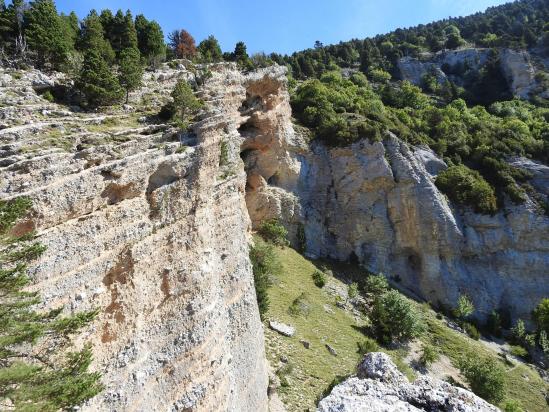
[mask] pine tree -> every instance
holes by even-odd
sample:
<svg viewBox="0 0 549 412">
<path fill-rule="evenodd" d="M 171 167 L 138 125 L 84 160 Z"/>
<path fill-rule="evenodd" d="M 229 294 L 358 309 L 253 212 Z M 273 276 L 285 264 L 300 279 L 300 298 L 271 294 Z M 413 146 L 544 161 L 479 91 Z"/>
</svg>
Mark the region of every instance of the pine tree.
<svg viewBox="0 0 549 412">
<path fill-rule="evenodd" d="M 120 52 L 120 59 L 119 78 L 120 84 L 126 91 L 126 103 L 128 102 L 129 96 L 129 92 L 137 89 L 141 84 L 143 73 L 143 67 L 141 66 L 140 51 L 135 47 L 128 47 Z"/>
<path fill-rule="evenodd" d="M 158 65 L 166 56 L 166 46 L 164 42 L 164 36 L 160 25 L 155 21 L 148 21 L 143 15 L 139 15 L 136 17 L 135 24 L 138 41 L 138 46 L 141 54 L 146 63 L 150 65 L 155 69 L 156 69 Z"/>
<path fill-rule="evenodd" d="M 198 47 L 198 51 L 200 52 L 201 57 L 204 62 L 217 62 L 223 60 L 223 55 L 219 43 L 216 38 L 211 34 L 209 37 L 201 42 Z"/>
<path fill-rule="evenodd" d="M 184 129 L 187 128 L 189 119 L 202 105 L 201 101 L 195 97 L 192 89 L 187 82 L 183 80 L 179 80 L 174 89 L 171 95 L 173 99 L 173 105 L 175 114 L 174 118 L 179 123 L 180 127 Z"/>
<path fill-rule="evenodd" d="M 75 407 L 98 393 L 102 390 L 99 374 L 86 372 L 92 360 L 90 346 L 78 352 L 67 353 L 71 335 L 94 319 L 96 311 L 81 313 L 71 317 L 60 317 L 61 309 L 38 313 L 33 308 L 40 300 L 37 293 L 23 291 L 29 282 L 26 270 L 26 263 L 40 255 L 45 249 L 38 244 L 32 242 L 33 233 L 18 237 L 9 233 L 15 224 L 26 214 L 32 203 L 26 198 L 18 198 L 10 201 L 0 201 L 0 398 L 0 404 L 12 404 L 14 410 L 34 412 L 51 412 Z"/>
<path fill-rule="evenodd" d="M 234 56 L 234 58 L 237 63 L 241 68 L 252 69 L 253 67 L 252 63 L 249 57 L 247 52 L 247 48 L 244 42 L 238 42 L 235 47 Z"/>
<path fill-rule="evenodd" d="M 101 55 L 108 65 L 112 65 L 115 59 L 115 54 L 109 42 L 105 39 L 104 28 L 101 22 L 101 19 L 93 9 L 83 22 L 82 26 L 80 44 L 80 49 L 83 53 L 90 49 L 94 49 L 99 50 Z"/>
<path fill-rule="evenodd" d="M 100 50 L 96 48 L 90 48 L 85 51 L 84 58 L 84 63 L 78 80 L 76 84 L 77 88 L 84 94 L 87 104 L 93 108 L 103 105 L 109 105 L 118 102 L 122 97 L 123 92 L 117 79 L 109 67 L 102 55 Z"/>
<path fill-rule="evenodd" d="M 138 44 L 137 33 L 132 15 L 128 9 L 124 17 L 124 23 L 122 27 L 121 35 L 120 52 L 125 49 L 130 48 L 136 48 L 137 50 Z"/>
<path fill-rule="evenodd" d="M 8 52 L 17 54 L 18 52 L 16 45 L 17 40 L 22 38 L 23 17 L 25 4 L 23 0 L 12 0 L 11 4 L 6 7 L 4 2 L 3 7 L 0 7 L 0 47 L 4 47 Z"/>
<path fill-rule="evenodd" d="M 30 3 L 30 8 L 25 14 L 25 35 L 31 49 L 36 55 L 36 61 L 39 67 L 43 67 L 45 63 L 50 63 L 57 67 L 64 63 L 70 50 L 70 38 L 68 38 L 62 22 L 57 12 L 54 2 L 51 0 L 37 0 Z"/>
</svg>

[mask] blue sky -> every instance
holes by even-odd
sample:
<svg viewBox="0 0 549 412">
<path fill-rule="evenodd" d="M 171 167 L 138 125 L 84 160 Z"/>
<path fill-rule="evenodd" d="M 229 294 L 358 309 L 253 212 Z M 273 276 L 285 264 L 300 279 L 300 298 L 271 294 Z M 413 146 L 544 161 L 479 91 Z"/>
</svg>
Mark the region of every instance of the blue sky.
<svg viewBox="0 0 549 412">
<path fill-rule="evenodd" d="M 199 41 L 211 34 L 219 40 L 224 51 L 233 51 L 236 41 L 245 41 L 249 52 L 269 52 L 289 53 L 311 47 L 317 39 L 328 45 L 353 38 L 363 38 L 390 31 L 399 27 L 408 27 L 451 16 L 461 16 L 484 10 L 488 7 L 508 2 L 508 0 L 271 0 L 267 1 L 257 0 L 56 0 L 57 8 L 65 13 L 74 10 L 81 19 L 93 8 L 100 10 L 104 8 L 130 10 L 134 15 L 142 13 L 148 18 L 159 22 L 165 33 L 177 28 L 186 28 Z"/>
</svg>

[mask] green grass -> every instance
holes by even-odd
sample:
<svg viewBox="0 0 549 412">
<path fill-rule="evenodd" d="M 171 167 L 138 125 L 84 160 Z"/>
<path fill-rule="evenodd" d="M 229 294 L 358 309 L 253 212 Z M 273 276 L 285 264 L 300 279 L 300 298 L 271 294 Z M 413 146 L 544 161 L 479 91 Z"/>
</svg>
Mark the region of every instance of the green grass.
<svg viewBox="0 0 549 412">
<path fill-rule="evenodd" d="M 290 248 L 275 247 L 276 253 L 282 264 L 283 270 L 269 291 L 270 307 L 265 317 L 267 326 L 269 319 L 289 324 L 296 328 L 296 334 L 291 338 L 284 337 L 265 327 L 267 356 L 274 369 L 281 367 L 280 356 L 286 357 L 294 366 L 292 373 L 286 376 L 289 385 L 278 390 L 289 411 L 304 410 L 308 407 L 314 409 L 317 399 L 336 376 L 346 376 L 354 373 L 361 358 L 357 344 L 365 338 L 361 329 L 369 324 L 367 317 L 362 315 L 355 318 L 353 314 L 335 306 L 335 297 L 329 293 L 330 286 L 343 290 L 347 290 L 347 284 L 331 276 L 327 276 L 327 285 L 321 289 L 315 286 L 312 275 L 319 268 Z M 291 304 L 304 292 L 309 308 L 308 315 L 291 315 L 288 310 Z M 383 350 L 391 355 L 400 369 L 410 378 L 414 377 L 413 370 L 401 360 L 407 355 L 404 351 L 391 351 Z M 344 269 L 354 279 L 350 266 L 338 264 L 328 266 L 339 273 Z M 339 356 L 332 356 L 326 348 L 326 343 L 334 348 Z M 299 341 L 304 339 L 310 343 L 310 349 L 306 349 Z M 333 313 L 326 312 L 325 307 L 330 309 Z"/>
<path fill-rule="evenodd" d="M 370 323 L 365 315 L 356 316 L 336 306 L 335 296 L 329 292 L 335 287 L 339 290 L 347 290 L 347 284 L 332 276 L 327 276 L 327 285 L 321 289 L 315 286 L 312 275 L 321 266 L 325 269 L 330 269 L 340 277 L 343 273 L 346 281 L 351 282 L 367 276 L 367 272 L 353 265 L 320 261 L 311 262 L 290 248 L 275 247 L 276 254 L 282 265 L 282 271 L 269 290 L 270 307 L 265 316 L 265 332 L 267 356 L 275 371 L 282 366 L 281 357 L 287 358 L 293 367 L 290 373 L 284 375 L 287 385 L 279 388 L 279 394 L 289 411 L 314 410 L 318 398 L 336 377 L 354 374 L 360 359 L 357 343 L 364 339 L 363 329 Z M 448 328 L 427 305 L 417 303 L 418 307 L 423 314 L 428 328 L 421 341 L 432 344 L 455 363 L 463 355 L 470 353 L 498 358 L 496 354 L 484 345 Z M 517 364 L 511 367 L 505 364 L 507 383 L 507 398 L 519 400 L 524 409 L 532 412 L 548 411 L 543 394 L 549 388 L 534 370 L 523 364 Z M 415 376 L 414 370 L 404 361 L 407 354 L 405 349 L 393 351 L 382 348 L 381 350 L 390 354 L 398 368 L 412 381 Z M 268 328 L 268 320 L 276 320 L 296 327 L 296 334 L 291 338 L 282 336 Z M 304 292 L 309 308 L 307 315 L 291 315 L 288 310 L 294 300 L 299 297 Z M 338 353 L 337 357 L 330 354 L 324 344 L 332 346 Z M 306 349 L 299 341 L 304 339 L 310 343 L 310 349 Z"/>
</svg>

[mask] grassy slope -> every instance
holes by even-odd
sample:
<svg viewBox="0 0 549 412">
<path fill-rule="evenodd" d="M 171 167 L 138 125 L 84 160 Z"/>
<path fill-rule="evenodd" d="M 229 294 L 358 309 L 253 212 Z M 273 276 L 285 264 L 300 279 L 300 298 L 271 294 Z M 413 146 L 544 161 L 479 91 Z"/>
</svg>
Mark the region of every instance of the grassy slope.
<svg viewBox="0 0 549 412">
<path fill-rule="evenodd" d="M 356 317 L 351 313 L 335 306 L 335 297 L 327 291 L 334 288 L 345 290 L 345 284 L 336 278 L 328 277 L 328 284 L 322 290 L 314 286 L 311 276 L 316 266 L 290 248 L 276 248 L 276 253 L 283 266 L 283 270 L 274 286 L 269 289 L 270 308 L 265 318 L 276 320 L 296 326 L 296 335 L 291 338 L 284 337 L 266 328 L 267 356 L 273 368 L 277 369 L 284 364 L 279 359 L 284 356 L 293 367 L 292 371 L 287 377 L 289 385 L 278 390 L 289 411 L 313 409 L 317 399 L 335 377 L 352 374 L 360 360 L 356 345 L 364 336 L 359 328 L 368 322 L 366 317 Z M 482 344 L 451 330 L 435 317 L 435 313 L 428 309 L 424 305 L 420 305 L 428 323 L 429 331 L 422 339 L 436 344 L 450 359 L 455 360 L 464 353 L 472 352 L 492 356 L 498 356 Z M 519 400 L 525 409 L 532 412 L 547 411 L 547 405 L 542 393 L 548 389 L 537 373 L 525 365 L 519 364 L 508 369 L 508 397 Z M 308 316 L 293 316 L 288 313 L 288 307 L 302 292 L 306 292 L 311 311 Z M 335 273 L 344 273 L 350 277 L 355 277 L 361 273 L 360 269 L 347 265 L 337 264 L 332 267 Z M 405 353 L 386 350 L 409 377 L 414 376 L 409 367 L 402 362 Z M 332 346 L 338 353 L 337 358 L 330 354 L 324 344 Z M 302 338 L 312 345 L 308 351 L 300 342 Z M 329 307 L 333 313 L 328 313 L 324 307 Z"/>
</svg>

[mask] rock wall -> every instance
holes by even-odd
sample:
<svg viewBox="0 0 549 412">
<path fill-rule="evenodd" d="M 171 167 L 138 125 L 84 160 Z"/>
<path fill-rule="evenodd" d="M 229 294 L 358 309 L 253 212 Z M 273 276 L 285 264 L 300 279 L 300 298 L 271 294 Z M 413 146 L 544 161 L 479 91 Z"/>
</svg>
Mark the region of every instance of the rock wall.
<svg viewBox="0 0 549 412">
<path fill-rule="evenodd" d="M 375 272 L 382 272 L 393 279 L 398 285 L 435 304 L 454 305 L 460 294 L 466 294 L 472 298 L 477 309 L 476 314 L 482 321 L 493 309 L 506 310 L 515 318 L 529 319 L 532 308 L 543 298 L 549 296 L 549 218 L 539 212 L 531 200 L 520 206 L 511 206 L 494 216 L 483 216 L 452 206 L 434 184 L 435 175 L 447 166 L 426 147 L 410 147 L 391 134 L 384 141 L 371 144 L 364 140 L 345 148 L 328 148 L 316 142 L 309 147 L 298 134 L 286 126 L 276 139 L 268 138 L 245 157 L 249 176 L 246 197 L 252 222 L 257 225 L 265 218 L 279 218 L 290 230 L 294 245 L 298 245 L 297 230 L 303 225 L 306 241 L 306 253 L 313 257 L 325 257 L 358 263 Z M 537 164 L 535 184 L 543 186 L 548 169 Z M 288 106 L 281 114 L 287 119 L 278 123 L 290 123 Z"/>
<path fill-rule="evenodd" d="M 98 319 L 76 339 L 76 345 L 92 342 L 95 360 L 92 368 L 101 371 L 106 390 L 82 408 L 89 411 L 125 410 L 140 411 L 163 410 L 200 411 L 213 410 L 266 411 L 267 407 L 267 375 L 262 328 L 258 312 L 248 251 L 250 222 L 245 203 L 246 176 L 240 156 L 239 109 L 245 100 L 249 80 L 229 65 L 212 67 L 212 78 L 200 93 L 209 106 L 196 128 L 196 136 L 181 136 L 156 125 L 109 134 L 109 142 L 88 147 L 83 142 L 96 136 L 89 130 L 73 138 L 80 142 L 70 150 L 46 149 L 30 154 L 20 148 L 37 121 L 32 121 L 30 127 L 8 124 L 0 131 L 6 162 L 0 170 L 2 199 L 24 195 L 33 198 L 32 217 L 15 229 L 22 233 L 34 229 L 48 250 L 31 269 L 35 289 L 39 290 L 47 308 L 63 305 L 71 312 L 100 308 Z M 22 80 L 21 87 L 14 92 L 36 97 L 34 104 L 44 104 Z M 68 113 L 76 123 L 84 124 L 86 116 Z M 272 73 L 264 72 L 255 80 L 267 82 Z M 20 113 L 28 109 L 29 100 L 21 99 Z M 222 144 L 226 153 L 226 164 L 220 164 Z M 115 140 L 123 135 L 122 143 Z"/>
<path fill-rule="evenodd" d="M 409 81 L 416 85 L 421 85 L 426 74 L 434 74 L 440 84 L 449 79 L 460 86 L 464 84 L 463 75 L 447 74 L 442 70 L 443 66 L 454 67 L 460 65 L 463 70 L 471 70 L 477 72 L 486 64 L 491 50 L 480 48 L 467 48 L 450 51 L 442 51 L 435 54 L 426 54 L 420 59 L 405 57 L 399 60 L 397 65 L 401 79 Z M 532 93 L 540 95 L 547 99 L 548 90 L 543 90 L 535 78 L 536 70 L 529 51 L 517 51 L 509 49 L 500 49 L 500 59 L 501 69 L 506 79 L 510 91 L 513 95 L 527 100 Z M 543 67 L 543 60 L 538 62 Z"/>
</svg>

